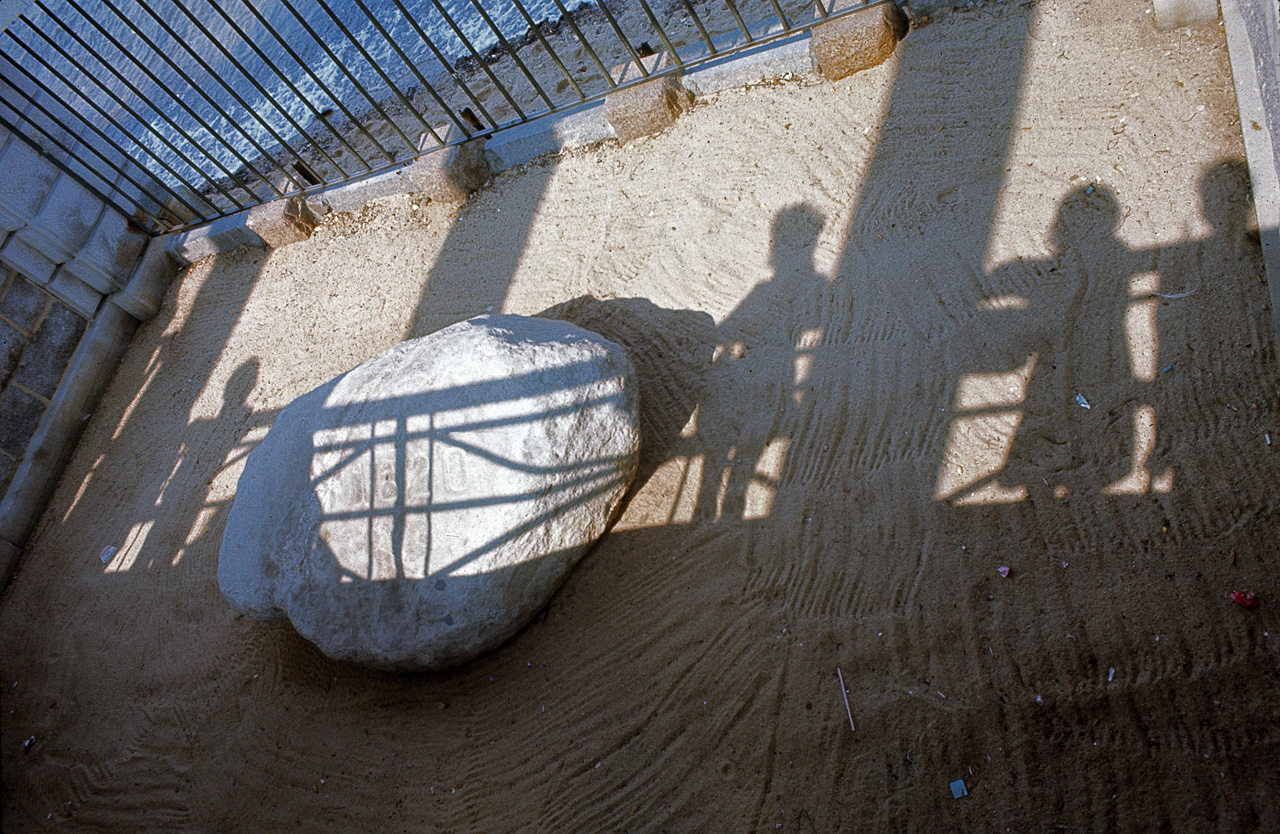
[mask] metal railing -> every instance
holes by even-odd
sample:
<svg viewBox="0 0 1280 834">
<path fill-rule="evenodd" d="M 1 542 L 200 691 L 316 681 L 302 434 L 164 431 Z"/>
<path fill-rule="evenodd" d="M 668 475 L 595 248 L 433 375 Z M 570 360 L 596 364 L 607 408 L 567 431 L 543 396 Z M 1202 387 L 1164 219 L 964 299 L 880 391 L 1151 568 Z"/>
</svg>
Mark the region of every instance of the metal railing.
<svg viewBox="0 0 1280 834">
<path fill-rule="evenodd" d="M 429 151 L 604 97 L 615 89 L 793 34 L 818 22 L 885 1 L 862 1 L 832 12 L 819 0 L 656 0 L 602 0 L 569 8 L 562 0 L 35 0 L 0 34 L 0 125 L 44 153 L 88 189 L 154 233 L 199 224 L 279 197 L 310 192 L 385 172 Z"/>
</svg>

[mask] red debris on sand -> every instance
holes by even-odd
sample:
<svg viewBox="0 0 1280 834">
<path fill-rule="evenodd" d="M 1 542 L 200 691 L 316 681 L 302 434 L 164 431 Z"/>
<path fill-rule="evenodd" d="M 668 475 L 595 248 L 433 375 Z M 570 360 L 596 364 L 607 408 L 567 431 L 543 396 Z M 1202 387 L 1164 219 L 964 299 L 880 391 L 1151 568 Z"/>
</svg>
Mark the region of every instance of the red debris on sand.
<svg viewBox="0 0 1280 834">
<path fill-rule="evenodd" d="M 1003 577 L 1007 578 L 1010 574 L 1010 568 L 1006 566 L 1001 566 L 997 568 L 997 572 Z"/>
<path fill-rule="evenodd" d="M 1235 591 L 1230 593 L 1230 597 L 1232 601 L 1244 608 L 1249 609 L 1255 608 L 1259 605 L 1259 601 L 1253 592 L 1247 591 Z"/>
</svg>

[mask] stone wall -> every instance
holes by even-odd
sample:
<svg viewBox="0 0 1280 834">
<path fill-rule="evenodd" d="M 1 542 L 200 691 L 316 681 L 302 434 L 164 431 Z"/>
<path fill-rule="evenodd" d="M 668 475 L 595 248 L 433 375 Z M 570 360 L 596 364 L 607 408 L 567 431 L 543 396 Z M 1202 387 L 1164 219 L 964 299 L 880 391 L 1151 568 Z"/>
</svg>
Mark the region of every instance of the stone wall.
<svg viewBox="0 0 1280 834">
<path fill-rule="evenodd" d="M 0 267 L 0 495 L 5 491 L 18 467 L 88 325 L 88 319 L 42 288 L 11 269 Z"/>
<path fill-rule="evenodd" d="M 96 406 L 140 320 L 153 316 L 177 265 L 165 252 L 166 239 L 153 239 L 60 168 L 51 152 L 0 128 L 0 308 L 0 589 L 6 584 L 76 444 L 86 419 Z"/>
</svg>

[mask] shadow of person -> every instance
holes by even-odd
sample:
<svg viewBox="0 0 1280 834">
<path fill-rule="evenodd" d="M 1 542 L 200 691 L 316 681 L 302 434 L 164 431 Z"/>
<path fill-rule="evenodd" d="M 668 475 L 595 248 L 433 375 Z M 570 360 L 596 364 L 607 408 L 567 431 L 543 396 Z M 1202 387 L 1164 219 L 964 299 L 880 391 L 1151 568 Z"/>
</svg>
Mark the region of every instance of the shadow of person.
<svg viewBox="0 0 1280 834">
<path fill-rule="evenodd" d="M 156 503 L 159 517 L 178 520 L 184 531 L 181 547 L 174 556 L 175 565 L 186 551 L 207 538 L 211 549 L 215 553 L 231 499 L 211 501 L 207 496 L 209 482 L 220 472 L 236 465 L 248 455 L 255 443 L 250 437 L 257 429 L 269 427 L 278 414 L 278 410 L 256 411 L 249 406 L 249 398 L 258 383 L 260 364 L 256 357 L 251 357 L 236 367 L 223 388 L 222 403 L 216 415 L 192 419 L 187 426 L 187 436 L 178 449 L 180 462 L 162 488 Z M 196 439 L 202 446 L 225 450 L 224 459 L 215 461 L 203 458 L 190 439 Z"/>
<path fill-rule="evenodd" d="M 783 208 L 775 217 L 771 232 L 771 279 L 756 286 L 720 326 L 712 382 L 699 410 L 698 430 L 705 457 L 697 517 L 739 519 L 767 516 L 768 507 L 780 484 L 785 465 L 786 449 L 803 395 L 801 386 L 810 369 L 819 338 L 814 330 L 815 316 L 826 281 L 815 271 L 813 258 L 817 240 L 825 225 L 825 217 L 807 203 Z"/>
<path fill-rule="evenodd" d="M 1019 258 L 988 275 L 989 292 L 959 339 L 975 369 L 958 377 L 951 399 L 953 415 L 934 497 L 961 505 L 1013 503 L 1047 491 L 1061 498 L 1069 488 L 1130 483 L 1149 451 L 1153 414 L 1137 400 L 1153 375 L 1155 324 L 1133 312 L 1130 299 L 1149 292 L 1151 253 L 1135 252 L 1116 236 L 1124 216 L 1116 195 L 1105 185 L 1083 185 L 1072 190 L 1060 203 L 1050 235 L 1051 255 L 1038 261 Z M 1138 447 L 1129 455 L 1111 431 L 1097 431 L 1099 416 L 1110 425 L 1140 425 Z M 1128 475 L 1115 472 L 1118 462 L 1132 466 Z"/>
</svg>

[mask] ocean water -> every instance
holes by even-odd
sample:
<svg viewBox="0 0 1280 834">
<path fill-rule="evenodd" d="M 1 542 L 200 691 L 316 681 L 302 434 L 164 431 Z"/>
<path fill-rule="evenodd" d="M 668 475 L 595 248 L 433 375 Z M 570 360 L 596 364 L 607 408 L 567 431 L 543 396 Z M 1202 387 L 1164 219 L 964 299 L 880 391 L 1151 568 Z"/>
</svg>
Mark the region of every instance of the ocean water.
<svg viewBox="0 0 1280 834">
<path fill-rule="evenodd" d="M 448 64 L 498 45 L 496 30 L 513 40 L 529 31 L 529 21 L 554 21 L 585 3 L 548 0 L 519 0 L 528 16 L 511 0 L 245 0 L 36 0 L 0 39 L 2 78 L 13 87 L 31 90 L 38 84 L 51 92 L 45 108 L 64 124 L 62 128 L 7 89 L 3 100 L 66 141 L 79 141 L 109 157 L 118 157 L 107 137 L 167 188 L 235 174 L 252 161 L 279 151 L 281 143 L 301 144 L 300 129 L 308 131 L 330 113 L 360 115 L 396 98 L 388 81 L 402 91 L 421 84 L 419 76 L 448 83 Z M 98 168 L 108 164 L 91 152 L 82 155 Z M 410 152 L 401 139 L 396 153 Z"/>
</svg>

